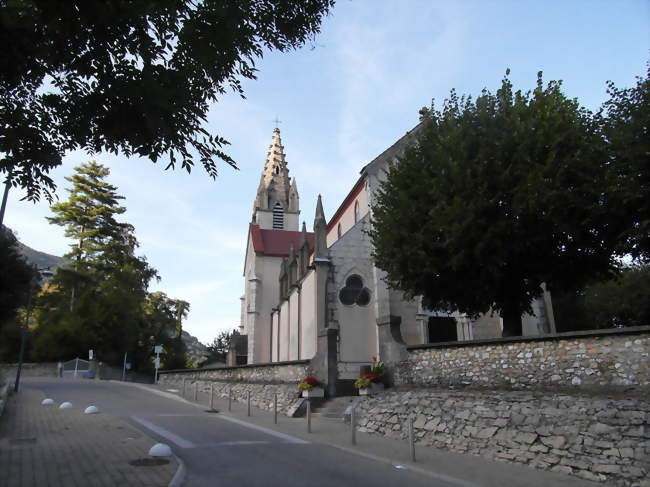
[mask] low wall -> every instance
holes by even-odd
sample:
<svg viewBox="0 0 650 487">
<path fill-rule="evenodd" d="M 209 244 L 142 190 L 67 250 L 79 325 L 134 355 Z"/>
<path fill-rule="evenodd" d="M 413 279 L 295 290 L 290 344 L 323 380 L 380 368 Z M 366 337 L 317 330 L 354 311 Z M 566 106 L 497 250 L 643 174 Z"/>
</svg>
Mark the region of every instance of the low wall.
<svg viewBox="0 0 650 487">
<path fill-rule="evenodd" d="M 622 329 L 560 334 L 550 336 L 457 342 L 412 346 L 408 347 L 408 359 L 398 364 L 395 371 L 395 384 L 427 387 L 452 385 L 459 386 L 509 387 L 517 389 L 555 388 L 559 386 L 581 388 L 593 386 L 650 386 L 650 327 L 635 327 Z"/>
<path fill-rule="evenodd" d="M 477 455 L 493 459 L 523 463 L 533 467 L 575 475 L 588 480 L 607 481 L 609 485 L 643 485 L 650 471 L 650 400 L 605 399 L 520 391 L 482 391 L 414 390 L 395 392 L 387 392 L 368 398 L 361 398 L 356 409 L 360 431 L 382 434 L 391 437 L 406 438 L 406 421 L 413 419 L 417 444 Z"/>
<path fill-rule="evenodd" d="M 24 377 L 57 377 L 57 373 L 58 371 L 56 362 L 52 363 L 22 363 L 21 376 Z M 0 372 L 4 373 L 5 377 L 8 378 L 15 377 L 18 363 L 0 363 Z"/>
<path fill-rule="evenodd" d="M 233 401 L 246 403 L 249 391 L 251 396 L 251 404 L 258 408 L 272 410 L 275 394 L 278 398 L 278 411 L 286 415 L 292 415 L 301 400 L 297 385 L 305 377 L 311 374 L 310 361 L 292 361 L 269 364 L 259 364 L 238 366 L 214 369 L 190 369 L 159 372 L 159 383 L 164 385 L 173 386 L 181 390 L 185 386 L 185 397 L 192 397 L 196 387 L 200 393 L 209 394 L 211 385 L 216 397 L 227 398 L 231 393 Z"/>
</svg>

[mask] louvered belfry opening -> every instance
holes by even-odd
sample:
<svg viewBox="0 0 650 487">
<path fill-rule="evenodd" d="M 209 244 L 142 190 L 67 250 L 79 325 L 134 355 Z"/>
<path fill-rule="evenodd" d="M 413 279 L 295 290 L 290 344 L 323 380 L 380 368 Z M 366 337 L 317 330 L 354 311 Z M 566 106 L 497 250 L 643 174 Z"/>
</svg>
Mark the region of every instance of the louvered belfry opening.
<svg viewBox="0 0 650 487">
<path fill-rule="evenodd" d="M 274 205 L 273 210 L 273 229 L 278 230 L 284 230 L 284 210 L 281 204 L 279 202 Z"/>
</svg>

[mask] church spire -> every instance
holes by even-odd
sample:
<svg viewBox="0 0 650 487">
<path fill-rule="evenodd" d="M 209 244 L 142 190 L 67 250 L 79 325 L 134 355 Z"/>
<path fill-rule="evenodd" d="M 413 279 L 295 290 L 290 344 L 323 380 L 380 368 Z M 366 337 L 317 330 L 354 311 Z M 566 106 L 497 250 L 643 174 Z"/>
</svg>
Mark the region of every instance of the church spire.
<svg viewBox="0 0 650 487">
<path fill-rule="evenodd" d="M 296 180 L 290 178 L 286 158 L 279 128 L 273 130 L 271 143 L 268 150 L 254 205 L 253 221 L 258 223 L 261 228 L 298 231 L 299 198 Z"/>
<path fill-rule="evenodd" d="M 315 240 L 314 247 L 315 245 L 314 258 L 327 258 L 327 242 L 326 244 L 327 227 L 320 194 L 318 196 L 313 229 L 315 234 Z"/>
</svg>

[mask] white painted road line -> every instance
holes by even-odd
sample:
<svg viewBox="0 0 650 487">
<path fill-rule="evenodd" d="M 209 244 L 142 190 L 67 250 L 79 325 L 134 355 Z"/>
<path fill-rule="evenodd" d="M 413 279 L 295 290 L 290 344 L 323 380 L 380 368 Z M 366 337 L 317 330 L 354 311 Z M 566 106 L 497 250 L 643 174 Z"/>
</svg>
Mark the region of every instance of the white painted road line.
<svg viewBox="0 0 650 487">
<path fill-rule="evenodd" d="M 168 430 L 146 420 L 134 416 L 130 416 L 132 420 L 140 424 L 151 431 L 171 441 L 181 448 L 194 448 L 195 444 L 188 440 L 186 440 Z"/>
<path fill-rule="evenodd" d="M 227 447 L 236 446 L 261 445 L 273 443 L 269 441 L 260 441 L 244 440 L 239 441 L 230 441 L 218 442 L 206 443 L 195 445 L 198 447 L 214 447 L 229 446 Z"/>
<path fill-rule="evenodd" d="M 279 432 L 257 425 L 233 418 L 231 417 L 219 415 L 214 416 L 217 419 L 228 421 L 248 428 L 253 429 L 284 440 L 289 443 L 298 444 L 309 444 L 310 442 Z"/>
</svg>

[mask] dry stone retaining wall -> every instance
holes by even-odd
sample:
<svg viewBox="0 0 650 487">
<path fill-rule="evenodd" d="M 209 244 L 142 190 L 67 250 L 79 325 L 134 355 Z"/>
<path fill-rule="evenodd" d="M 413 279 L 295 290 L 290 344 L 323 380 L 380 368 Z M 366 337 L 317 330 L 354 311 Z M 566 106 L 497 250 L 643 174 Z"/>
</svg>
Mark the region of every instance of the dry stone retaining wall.
<svg viewBox="0 0 650 487">
<path fill-rule="evenodd" d="M 413 385 L 427 387 L 448 385 L 523 388 L 530 389 L 556 387 L 650 386 L 650 327 L 638 327 L 613 331 L 595 332 L 579 334 L 562 334 L 552 337 L 485 340 L 469 343 L 457 342 L 453 344 L 427 345 L 408 347 L 409 358 L 395 367 L 395 383 L 399 385 Z"/>
<path fill-rule="evenodd" d="M 23 363 L 21 370 L 21 376 L 26 377 L 57 377 L 58 373 L 57 364 L 56 362 L 53 363 Z M 8 378 L 15 376 L 17 369 L 17 363 L 2 363 L 0 366 L 0 372 L 5 374 L 4 375 Z"/>
<path fill-rule="evenodd" d="M 413 419 L 417 444 L 482 456 L 492 459 L 523 463 L 533 467 L 575 475 L 585 479 L 606 482 L 610 485 L 631 486 L 650 486 L 650 402 L 642 399 L 603 399 L 543 393 L 538 392 L 418 390 L 414 391 L 386 392 L 369 398 L 362 398 L 357 406 L 358 430 L 406 439 L 406 421 Z"/>
</svg>

